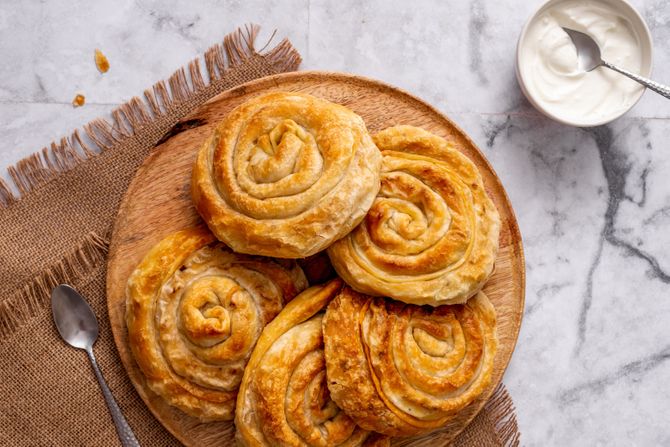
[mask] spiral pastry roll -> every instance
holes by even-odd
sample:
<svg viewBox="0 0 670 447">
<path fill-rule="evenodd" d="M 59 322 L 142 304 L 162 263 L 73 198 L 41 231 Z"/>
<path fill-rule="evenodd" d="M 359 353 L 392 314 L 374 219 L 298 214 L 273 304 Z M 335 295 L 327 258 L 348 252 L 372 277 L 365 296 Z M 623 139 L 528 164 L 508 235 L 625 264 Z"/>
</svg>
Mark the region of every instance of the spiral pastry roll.
<svg viewBox="0 0 670 447">
<path fill-rule="evenodd" d="M 253 352 L 243 378 L 237 403 L 235 423 L 237 431 L 236 438 L 242 446 L 378 446 L 389 445 L 389 439 L 360 428 L 330 400 L 326 378 L 322 331 L 323 309 L 342 287 L 342 280 L 336 279 L 324 285 L 309 288 L 293 300 L 264 330 Z"/>
<path fill-rule="evenodd" d="M 192 195 L 196 208 L 213 233 L 236 252 L 286 258 L 302 258 L 316 253 L 351 231 L 364 217 L 378 192 L 381 155 L 369 135 L 362 119 L 349 109 L 309 95 L 296 93 L 270 93 L 247 101 L 232 111 L 219 125 L 199 152 L 192 174 Z"/>
<path fill-rule="evenodd" d="M 359 294 L 346 286 L 327 308 L 323 323 L 327 380 L 332 399 L 361 427 L 391 436 L 407 436 L 429 432 L 442 426 L 480 395 L 490 383 L 497 344 L 495 310 L 482 291 L 465 304 L 434 307 L 410 305 L 387 299 Z"/>
<path fill-rule="evenodd" d="M 126 317 L 130 347 L 149 387 L 171 405 L 203 421 L 233 419 L 236 396 L 246 363 L 264 326 L 278 314 L 284 305 L 308 286 L 303 271 L 292 261 L 276 262 L 270 259 L 236 254 L 221 244 L 203 227 L 174 233 L 153 247 L 130 276 L 127 288 Z"/>
<path fill-rule="evenodd" d="M 388 296 L 408 303 L 438 305 L 464 302 L 480 290 L 492 272 L 497 251 L 500 222 L 497 210 L 485 192 L 481 176 L 473 163 L 443 139 L 419 128 L 408 126 L 396 126 L 378 133 L 374 138 L 383 155 L 380 191 L 365 219 L 352 233 L 332 245 L 328 250 L 333 266 L 341 277 L 357 291 L 376 296 Z"/>
</svg>

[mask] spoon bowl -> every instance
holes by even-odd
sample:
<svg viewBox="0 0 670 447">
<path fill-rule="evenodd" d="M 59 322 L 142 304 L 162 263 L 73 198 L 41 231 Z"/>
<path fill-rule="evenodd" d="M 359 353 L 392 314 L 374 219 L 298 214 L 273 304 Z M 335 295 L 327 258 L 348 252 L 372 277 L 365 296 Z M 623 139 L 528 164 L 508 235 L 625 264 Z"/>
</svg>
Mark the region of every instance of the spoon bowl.
<svg viewBox="0 0 670 447">
<path fill-rule="evenodd" d="M 577 50 L 578 66 L 580 70 L 588 72 L 596 68 L 602 64 L 602 59 L 600 49 L 596 41 L 587 34 L 574 30 L 568 28 L 562 27 L 571 39 Z"/>
<path fill-rule="evenodd" d="M 89 305 L 78 292 L 68 285 L 62 284 L 53 289 L 52 294 L 52 312 L 54 321 L 58 331 L 61 336 L 67 343 L 76 348 L 90 350 L 98 337 L 99 330 L 98 323 L 94 313 Z"/>
</svg>

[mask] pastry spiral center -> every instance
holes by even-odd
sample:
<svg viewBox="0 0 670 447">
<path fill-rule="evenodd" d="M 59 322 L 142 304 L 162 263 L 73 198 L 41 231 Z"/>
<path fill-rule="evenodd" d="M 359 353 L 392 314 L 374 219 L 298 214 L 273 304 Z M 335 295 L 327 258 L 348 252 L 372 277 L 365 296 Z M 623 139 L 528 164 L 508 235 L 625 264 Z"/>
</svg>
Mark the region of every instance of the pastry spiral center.
<svg viewBox="0 0 670 447">
<path fill-rule="evenodd" d="M 316 144 L 313 136 L 307 132 L 293 120 L 287 119 L 276 126 L 268 133 L 259 137 L 256 145 L 251 152 L 249 171 L 251 177 L 258 183 L 273 183 L 307 167 L 317 168 L 320 158 L 316 149 Z"/>
<path fill-rule="evenodd" d="M 263 199 L 286 196 L 301 193 L 318 181 L 323 167 L 323 159 L 313 135 L 291 119 L 285 119 L 275 126 L 268 132 L 258 136 L 239 167 L 238 179 L 243 189 L 256 198 Z"/>
<path fill-rule="evenodd" d="M 414 204 L 400 201 L 396 199 L 386 199 L 385 207 L 381 208 L 382 213 L 385 214 L 384 218 L 387 219 L 387 228 L 407 240 L 415 239 L 425 232 L 428 226 L 428 221 L 422 209 Z"/>
<path fill-rule="evenodd" d="M 417 254 L 436 244 L 450 228 L 451 216 L 448 208 L 444 200 L 440 195 L 414 176 L 399 171 L 383 174 L 381 190 L 366 220 L 372 243 L 389 253 Z"/>
<path fill-rule="evenodd" d="M 415 327 L 413 330 L 413 336 L 416 343 L 423 352 L 433 357 L 444 357 L 453 347 L 453 341 L 452 341 L 443 336 L 449 334 L 439 334 L 431 333 L 427 330 L 421 327 Z"/>
<path fill-rule="evenodd" d="M 211 276 L 202 278 L 190 286 L 184 293 L 180 304 L 181 326 L 183 332 L 192 343 L 201 347 L 210 347 L 223 341 L 231 335 L 231 318 L 227 308 L 234 307 L 238 299 L 235 295 L 239 293 L 245 293 L 235 282 L 228 278 Z"/>
</svg>

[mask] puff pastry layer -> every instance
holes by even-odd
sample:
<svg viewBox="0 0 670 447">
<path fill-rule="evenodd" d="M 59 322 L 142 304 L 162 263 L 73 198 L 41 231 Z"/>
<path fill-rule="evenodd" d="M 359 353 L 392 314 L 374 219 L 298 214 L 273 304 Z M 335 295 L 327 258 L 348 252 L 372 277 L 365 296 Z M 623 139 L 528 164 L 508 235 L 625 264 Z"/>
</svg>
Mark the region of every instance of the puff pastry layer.
<svg viewBox="0 0 670 447">
<path fill-rule="evenodd" d="M 318 252 L 348 233 L 363 219 L 379 189 L 379 175 L 381 156 L 368 133 L 362 119 L 347 108 L 306 94 L 280 92 L 262 95 L 240 105 L 223 120 L 199 152 L 192 174 L 192 194 L 197 210 L 215 235 L 237 252 L 285 258 L 302 258 Z"/>
<path fill-rule="evenodd" d="M 480 290 L 492 272 L 497 251 L 500 222 L 497 210 L 487 195 L 480 175 L 474 164 L 445 140 L 419 128 L 408 126 L 395 126 L 379 133 L 373 137 L 383 156 L 380 191 L 365 219 L 351 234 L 333 244 L 328 250 L 333 266 L 341 277 L 356 290 L 370 295 L 391 297 L 408 303 L 436 305 L 464 302 Z"/>
<path fill-rule="evenodd" d="M 281 313 L 265 328 L 252 354 L 241 385 L 237 403 L 235 424 L 237 431 L 236 436 L 239 443 L 246 446 L 358 446 L 389 445 L 389 439 L 361 429 L 330 400 L 327 386 L 323 346 L 322 327 L 323 309 L 342 287 L 342 280 L 336 279 L 322 286 L 316 286 L 306 290 L 285 307 Z"/>
<path fill-rule="evenodd" d="M 276 262 L 270 259 L 233 253 L 204 228 L 196 228 L 173 233 L 151 249 L 130 277 L 127 287 L 126 316 L 130 347 L 149 387 L 170 404 L 203 421 L 233 419 L 235 400 L 245 365 L 264 326 L 277 315 L 284 305 L 308 285 L 303 272 L 293 261 Z"/>
<path fill-rule="evenodd" d="M 327 308 L 323 323 L 327 380 L 332 399 L 361 427 L 391 436 L 407 436 L 429 432 L 442 426 L 480 395 L 490 383 L 497 344 L 495 310 L 482 291 L 465 304 L 434 307 L 410 305 L 395 301 L 363 295 L 345 287 Z"/>
</svg>

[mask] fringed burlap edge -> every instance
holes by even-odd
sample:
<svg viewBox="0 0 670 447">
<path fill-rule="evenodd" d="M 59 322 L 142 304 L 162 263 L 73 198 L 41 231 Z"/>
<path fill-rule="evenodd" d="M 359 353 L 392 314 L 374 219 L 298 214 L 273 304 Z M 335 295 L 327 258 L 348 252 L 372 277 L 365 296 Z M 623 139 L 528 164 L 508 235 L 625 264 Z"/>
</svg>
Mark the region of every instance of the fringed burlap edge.
<svg viewBox="0 0 670 447">
<path fill-rule="evenodd" d="M 141 127 L 173 111 L 182 103 L 220 79 L 228 71 L 240 65 L 252 57 L 259 56 L 271 63 L 278 71 L 296 70 L 302 58 L 286 37 L 274 47 L 266 51 L 275 35 L 275 32 L 259 52 L 253 47 L 260 28 L 256 25 L 248 25 L 225 36 L 223 42 L 210 47 L 205 53 L 203 58 L 197 57 L 185 67 L 179 69 L 165 81 L 160 81 L 144 92 L 144 98 L 134 97 L 111 112 L 111 121 L 103 118 L 96 119 L 83 126 L 83 132 L 76 130 L 70 135 L 21 160 L 8 168 L 8 173 L 19 195 L 14 194 L 9 184 L 0 178 L 0 209 L 7 207 L 24 195 L 93 156 L 132 136 Z M 204 59 L 207 80 L 201 68 L 201 59 Z"/>
<path fill-rule="evenodd" d="M 494 426 L 501 446 L 506 447 L 518 447 L 520 444 L 520 433 L 516 416 L 514 403 L 506 388 L 501 383 L 496 389 L 485 406 L 483 410 Z"/>
<path fill-rule="evenodd" d="M 73 250 L 63 256 L 61 260 L 45 269 L 22 288 L 7 298 L 0 302 L 0 337 L 7 337 L 37 312 L 44 307 L 51 294 L 51 290 L 59 284 L 75 282 L 96 268 L 106 259 L 109 243 L 107 238 L 94 233 L 89 233 Z"/>
</svg>

